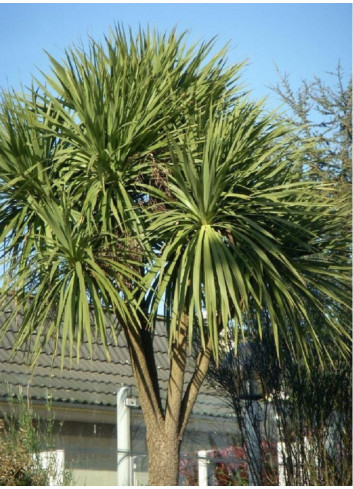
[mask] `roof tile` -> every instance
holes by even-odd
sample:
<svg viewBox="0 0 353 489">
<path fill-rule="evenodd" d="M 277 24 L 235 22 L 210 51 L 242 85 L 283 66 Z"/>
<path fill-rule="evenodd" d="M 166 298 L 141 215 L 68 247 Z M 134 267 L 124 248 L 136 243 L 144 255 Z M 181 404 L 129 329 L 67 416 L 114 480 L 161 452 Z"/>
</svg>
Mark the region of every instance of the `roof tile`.
<svg viewBox="0 0 353 489">
<path fill-rule="evenodd" d="M 108 347 L 111 360 L 108 361 L 101 343 L 97 342 L 93 344 L 93 355 L 91 360 L 87 342 L 83 342 L 80 349 L 80 361 L 78 365 L 75 358 L 70 362 L 67 354 L 64 359 L 64 368 L 61 370 L 61 358 L 53 356 L 53 346 L 49 343 L 45 348 L 33 370 L 28 367 L 29 359 L 24 347 L 11 356 L 11 348 L 14 343 L 18 326 L 13 324 L 0 345 L 0 396 L 4 398 L 8 394 L 6 384 L 12 386 L 12 390 L 21 388 L 24 394 L 28 393 L 32 398 L 44 399 L 49 396 L 56 401 L 101 405 L 116 405 L 116 392 L 120 385 L 132 386 L 133 395 L 137 397 L 127 345 L 123 334 L 119 335 L 117 348 L 112 340 Z M 169 371 L 168 340 L 163 331 L 163 321 L 159 321 L 157 325 L 157 332 L 154 339 L 154 346 L 162 399 L 166 399 Z M 194 409 L 194 414 L 221 415 L 226 415 L 230 413 L 223 401 L 210 386 L 203 385 Z M 185 377 L 186 382 L 190 381 L 192 369 L 188 367 Z"/>
</svg>

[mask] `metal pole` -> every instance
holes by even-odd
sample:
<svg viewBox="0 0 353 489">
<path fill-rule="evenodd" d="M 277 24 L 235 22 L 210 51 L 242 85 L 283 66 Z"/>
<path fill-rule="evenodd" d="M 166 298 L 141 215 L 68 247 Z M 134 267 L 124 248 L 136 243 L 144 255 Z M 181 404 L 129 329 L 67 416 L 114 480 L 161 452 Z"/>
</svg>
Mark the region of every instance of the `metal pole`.
<svg viewBox="0 0 353 489">
<path fill-rule="evenodd" d="M 117 486 L 131 486 L 131 468 L 130 466 L 131 458 L 130 422 L 131 424 L 130 415 L 130 408 L 126 404 L 126 400 L 130 395 L 130 387 L 123 387 L 118 389 L 117 396 Z"/>
</svg>

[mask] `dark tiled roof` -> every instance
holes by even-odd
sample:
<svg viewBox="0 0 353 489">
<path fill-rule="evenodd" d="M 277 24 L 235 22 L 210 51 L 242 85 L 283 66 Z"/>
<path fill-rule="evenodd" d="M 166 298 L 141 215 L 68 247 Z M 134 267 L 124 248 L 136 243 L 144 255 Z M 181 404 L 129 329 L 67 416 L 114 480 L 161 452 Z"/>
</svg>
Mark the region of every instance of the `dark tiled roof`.
<svg viewBox="0 0 353 489">
<path fill-rule="evenodd" d="M 116 390 L 121 386 L 132 386 L 132 397 L 139 397 L 135 386 L 127 346 L 123 333 L 118 336 L 118 347 L 111 341 L 108 347 L 111 361 L 108 361 L 101 345 L 97 342 L 93 346 L 93 356 L 91 360 L 87 343 L 83 343 L 80 349 L 80 360 L 78 365 L 75 358 L 70 362 L 69 356 L 64 358 L 64 368 L 61 370 L 61 358 L 52 356 L 52 346 L 48 343 L 40 356 L 33 370 L 28 366 L 29 360 L 24 348 L 11 356 L 11 352 L 19 325 L 13 324 L 0 345 L 0 398 L 6 397 L 9 388 L 22 389 L 23 393 L 29 393 L 32 399 L 43 400 L 49 397 L 55 402 L 109 406 L 116 406 Z M 163 319 L 157 322 L 154 346 L 162 398 L 166 398 L 168 375 L 169 377 L 168 341 L 165 333 Z M 213 389 L 205 384 L 202 388 L 192 414 L 215 416 L 229 416 L 231 413 L 225 403 Z M 187 382 L 191 377 L 191 371 L 189 366 L 185 378 Z"/>
</svg>

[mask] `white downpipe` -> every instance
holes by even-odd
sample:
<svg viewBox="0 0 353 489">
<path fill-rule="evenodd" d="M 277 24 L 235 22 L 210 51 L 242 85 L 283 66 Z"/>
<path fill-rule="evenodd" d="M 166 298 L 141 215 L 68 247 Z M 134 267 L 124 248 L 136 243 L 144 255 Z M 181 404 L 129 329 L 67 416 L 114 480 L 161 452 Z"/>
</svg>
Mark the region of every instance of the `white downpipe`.
<svg viewBox="0 0 353 489">
<path fill-rule="evenodd" d="M 131 459 L 130 421 L 130 408 L 126 404 L 126 400 L 130 395 L 130 387 L 122 387 L 118 389 L 117 396 L 117 486 L 131 486 L 131 469 L 130 465 Z"/>
<path fill-rule="evenodd" d="M 198 452 L 198 477 L 199 481 L 198 485 L 201 486 L 208 486 L 208 472 L 207 455 L 207 451 L 205 450 L 201 450 L 199 451 Z"/>
<path fill-rule="evenodd" d="M 277 441 L 277 449 L 278 469 L 278 480 L 279 478 L 278 486 L 286 486 L 285 474 L 284 465 L 285 445 L 284 442 Z"/>
<path fill-rule="evenodd" d="M 286 445 L 284 441 L 281 441 L 281 422 L 280 413 L 276 411 L 276 407 L 272 404 L 274 415 L 276 429 L 277 445 L 277 453 L 278 475 L 278 486 L 282 487 L 286 485 L 286 479 L 285 466 L 287 455 Z M 282 392 L 281 395 L 282 398 Z"/>
<path fill-rule="evenodd" d="M 33 455 L 33 459 L 40 464 L 41 468 L 47 472 L 49 479 L 48 486 L 62 486 L 64 482 L 65 460 L 65 454 L 64 450 L 55 450 L 42 452 Z M 39 456 L 39 461 L 38 458 L 38 454 Z"/>
</svg>

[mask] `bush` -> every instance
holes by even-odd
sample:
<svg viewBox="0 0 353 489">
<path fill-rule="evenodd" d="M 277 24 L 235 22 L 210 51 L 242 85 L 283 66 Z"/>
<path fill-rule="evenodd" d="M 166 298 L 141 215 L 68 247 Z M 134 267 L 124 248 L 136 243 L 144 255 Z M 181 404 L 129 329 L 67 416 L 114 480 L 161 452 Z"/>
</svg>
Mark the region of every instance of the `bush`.
<svg viewBox="0 0 353 489">
<path fill-rule="evenodd" d="M 30 404 L 26 404 L 22 396 L 18 396 L 16 406 L 12 398 L 9 399 L 10 414 L 4 414 L 3 419 L 0 419 L 0 486 L 44 486 L 49 485 L 51 477 L 56 477 L 58 471 L 54 457 L 49 457 L 49 466 L 43 469 L 40 453 L 45 450 L 50 452 L 54 447 L 52 436 L 54 421 L 53 417 L 44 420 L 34 413 Z M 71 474 L 65 470 L 63 483 L 68 486 L 72 481 Z M 49 404 L 47 409 L 50 410 Z"/>
</svg>

